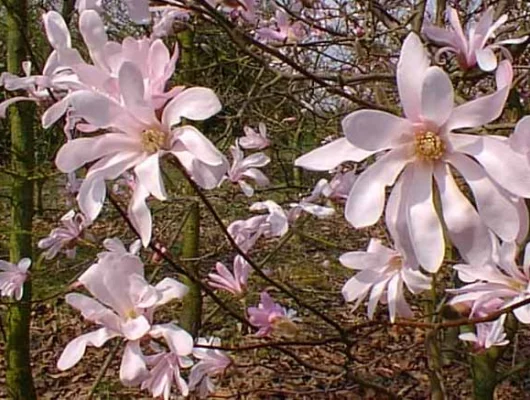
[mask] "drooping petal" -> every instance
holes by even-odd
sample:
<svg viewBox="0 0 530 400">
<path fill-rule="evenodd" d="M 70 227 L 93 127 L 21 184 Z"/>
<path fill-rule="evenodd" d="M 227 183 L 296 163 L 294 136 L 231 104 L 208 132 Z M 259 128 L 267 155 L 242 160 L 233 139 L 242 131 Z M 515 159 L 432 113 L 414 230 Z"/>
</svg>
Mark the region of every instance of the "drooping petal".
<svg viewBox="0 0 530 400">
<path fill-rule="evenodd" d="M 409 192 L 407 198 L 409 212 L 407 216 L 409 229 L 416 256 L 420 264 L 429 272 L 436 272 L 442 264 L 445 250 L 442 227 L 433 203 L 432 182 L 433 169 L 432 164 L 415 164 L 410 168 L 414 168 L 413 179 L 414 184 L 409 188 Z"/>
<path fill-rule="evenodd" d="M 439 191 L 442 207 L 444 221 L 447 227 L 449 237 L 458 250 L 463 259 L 474 265 L 481 265 L 487 261 L 491 255 L 491 243 L 488 230 L 477 213 L 468 200 L 459 189 L 450 171 L 448 166 L 437 165 L 434 170 L 434 175 Z"/>
<path fill-rule="evenodd" d="M 147 247 L 151 241 L 152 229 L 152 217 L 148 206 L 146 200 L 149 195 L 149 192 L 141 183 L 137 182 L 128 207 L 128 215 L 133 225 L 140 236 L 143 246 Z"/>
<path fill-rule="evenodd" d="M 345 215 L 347 220 L 356 228 L 365 227 L 376 223 L 383 211 L 385 200 L 385 188 L 393 184 L 403 169 L 410 161 L 408 157 L 409 152 L 407 147 L 403 146 L 392 150 L 379 159 L 359 176 L 353 186 L 348 197 L 345 209 Z"/>
<path fill-rule="evenodd" d="M 105 328 L 102 328 L 97 330 L 80 336 L 68 343 L 60 357 L 57 364 L 58 369 L 62 371 L 69 369 L 78 363 L 84 354 L 87 346 L 101 347 L 110 339 L 117 336 L 117 334 Z"/>
<path fill-rule="evenodd" d="M 80 209 L 86 215 L 88 219 L 92 221 L 96 219 L 102 209 L 106 194 L 106 189 L 104 180 L 100 178 L 95 178 L 91 179 L 84 179 L 79 190 L 77 198 Z"/>
<path fill-rule="evenodd" d="M 514 241 L 519 231 L 520 219 L 516 207 L 501 191 L 486 174 L 486 172 L 476 162 L 462 154 L 455 153 L 448 156 L 448 161 L 455 167 L 465 180 L 470 187 L 473 193 L 478 212 L 484 223 L 505 241 Z"/>
<path fill-rule="evenodd" d="M 159 162 L 159 154 L 155 153 L 146 158 L 143 162 L 137 165 L 134 170 L 139 182 L 141 183 L 143 187 L 147 189 L 153 196 L 162 201 L 166 200 L 167 196 L 162 178 Z"/>
<path fill-rule="evenodd" d="M 148 372 L 143 354 L 140 347 L 139 341 L 128 341 L 125 347 L 120 368 L 120 381 L 127 386 L 133 386 L 140 383 L 148 376 Z"/>
<path fill-rule="evenodd" d="M 349 161 L 360 162 L 375 153 L 374 151 L 366 151 L 354 146 L 345 138 L 340 138 L 329 143 L 301 156 L 295 160 L 295 166 L 314 171 L 327 171 L 335 168 L 342 163 Z"/>
<path fill-rule="evenodd" d="M 451 136 L 451 142 L 456 150 L 474 157 L 482 166 L 493 180 L 506 190 L 518 196 L 527 198 L 530 197 L 530 166 L 525 156 L 514 151 L 507 142 L 494 137 L 469 135 L 463 134 L 455 134 Z"/>
<path fill-rule="evenodd" d="M 193 349 L 193 339 L 191 335 L 183 329 L 171 323 L 167 324 L 155 325 L 151 328 L 150 335 L 155 338 L 164 338 L 173 353 L 183 356 L 191 354 Z"/>
<path fill-rule="evenodd" d="M 174 140 L 180 142 L 185 149 L 193 154 L 197 159 L 206 164 L 214 166 L 218 166 L 224 164 L 226 160 L 223 154 L 215 147 L 211 141 L 202 134 L 199 130 L 192 126 L 182 126 L 174 131 Z"/>
</svg>

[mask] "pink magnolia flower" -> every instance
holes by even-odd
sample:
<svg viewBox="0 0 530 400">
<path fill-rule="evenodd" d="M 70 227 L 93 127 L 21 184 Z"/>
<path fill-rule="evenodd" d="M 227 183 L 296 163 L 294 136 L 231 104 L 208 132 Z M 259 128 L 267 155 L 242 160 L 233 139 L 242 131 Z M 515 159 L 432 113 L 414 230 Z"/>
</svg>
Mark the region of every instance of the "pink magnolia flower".
<svg viewBox="0 0 530 400">
<path fill-rule="evenodd" d="M 391 195 L 400 206 L 401 235 L 411 236 L 411 248 L 404 248 L 406 252 L 413 251 L 421 265 L 429 272 L 436 272 L 442 263 L 445 249 L 442 225 L 433 202 L 433 179 L 437 186 L 441 202 L 442 213 L 449 238 L 465 259 L 479 263 L 487 259 L 491 251 L 488 229 L 507 241 L 515 241 L 520 229 L 520 214 L 512 198 L 530 196 L 530 167 L 524 156 L 513 151 L 508 142 L 497 137 L 456 133 L 457 129 L 478 127 L 499 117 L 509 92 L 513 75 L 510 63 L 503 60 L 497 71 L 497 92 L 455 107 L 453 89 L 449 77 L 439 67 L 430 67 L 427 53 L 418 37 L 412 32 L 405 40 L 397 68 L 397 81 L 405 119 L 381 111 L 367 110 L 356 111 L 346 117 L 342 123 L 346 138 L 334 141 L 298 159 L 296 165 L 313 170 L 330 170 L 345 161 L 361 161 L 376 153 L 383 154 L 356 179 L 348 198 L 345 209 L 346 218 L 356 229 L 377 223 L 383 211 L 385 203 L 385 187 L 394 185 Z M 456 169 L 469 186 L 475 199 L 476 209 L 459 189 L 449 166 Z M 367 131 L 377 133 L 367 135 Z"/>
<path fill-rule="evenodd" d="M 119 84 L 122 102 L 96 92 L 85 90 L 73 92 L 69 100 L 76 113 L 92 125 L 102 129 L 109 129 L 110 133 L 96 136 L 71 140 L 62 146 L 56 157 L 56 165 L 62 172 L 73 172 L 88 162 L 96 161 L 89 169 L 78 195 L 80 209 L 93 221 L 102 208 L 106 194 L 105 181 L 115 179 L 128 169 L 134 169 L 137 184 L 131 202 L 130 214 L 145 247 L 151 239 L 152 220 L 144 201 L 150 194 L 161 201 L 167 198 L 160 171 L 159 158 L 169 153 L 177 157 L 196 182 L 203 188 L 215 188 L 227 170 L 227 160 L 200 131 L 189 125 L 174 127 L 185 118 L 191 120 L 205 120 L 218 112 L 222 108 L 218 98 L 211 89 L 196 87 L 183 90 L 165 106 L 160 121 L 150 103 L 145 101 L 145 88 L 141 72 L 134 63 L 124 62 L 119 71 Z"/>
<path fill-rule="evenodd" d="M 291 208 L 288 213 L 288 218 L 289 222 L 293 222 L 297 220 L 303 212 L 313 215 L 319 218 L 328 218 L 335 214 L 335 210 L 331 207 L 322 206 L 316 203 L 323 194 L 327 184 L 326 180 L 320 180 L 316 185 L 312 192 L 308 197 L 302 198 L 299 203 L 290 203 Z"/>
<path fill-rule="evenodd" d="M 148 375 L 141 384 L 141 388 L 149 390 L 153 397 L 162 397 L 166 400 L 170 398 L 173 383 L 175 383 L 178 390 L 183 396 L 187 396 L 189 393 L 188 385 L 181 375 L 180 370 L 191 367 L 194 362 L 187 356 L 192 353 L 193 345 L 193 339 L 188 333 L 172 324 L 166 324 L 162 329 L 155 327 L 151 330 L 150 335 L 156 338 L 164 337 L 170 348 L 169 352 L 161 352 L 157 354 L 145 357 L 146 364 L 152 367 Z"/>
<path fill-rule="evenodd" d="M 458 17 L 458 13 L 453 7 L 448 7 L 448 18 L 453 30 L 448 30 L 437 27 L 427 22 L 424 28 L 424 34 L 431 40 L 446 46 L 437 51 L 436 58 L 445 52 L 453 53 L 456 55 L 458 62 L 463 69 L 468 69 L 478 65 L 483 71 L 491 71 L 497 68 L 497 59 L 494 53 L 494 50 L 500 49 L 507 58 L 511 61 L 511 56 L 509 52 L 503 45 L 508 44 L 518 44 L 527 41 L 527 36 L 519 38 L 498 41 L 491 45 L 487 45 L 488 40 L 495 37 L 495 31 L 501 27 L 508 19 L 507 15 L 502 15 L 497 21 L 493 21 L 494 13 L 493 7 L 489 7 L 476 24 L 470 25 L 467 38 Z"/>
<path fill-rule="evenodd" d="M 296 313 L 294 310 L 288 310 L 273 301 L 273 300 L 268 293 L 264 291 L 260 296 L 260 302 L 258 307 L 249 307 L 247 311 L 250 323 L 259 329 L 256 334 L 257 336 L 262 337 L 268 336 L 274 332 L 287 336 L 292 336 L 297 332 L 297 328 L 293 321 L 293 319 Z"/>
<path fill-rule="evenodd" d="M 256 0 L 207 0 L 213 6 L 219 5 L 222 11 L 228 13 L 232 19 L 236 19 L 241 18 L 245 21 L 249 23 L 254 23 L 256 19 Z"/>
<path fill-rule="evenodd" d="M 53 229 L 48 237 L 41 239 L 38 243 L 38 247 L 41 249 L 47 249 L 44 253 L 46 259 L 51 259 L 55 257 L 59 251 L 63 250 L 68 258 L 75 258 L 76 252 L 76 244 L 78 239 L 82 237 L 85 228 L 90 225 L 83 214 L 77 213 L 73 210 L 71 210 L 60 219 L 62 225 L 61 227 Z"/>
<path fill-rule="evenodd" d="M 530 298 L 530 244 L 525 247 L 523 266 L 516 265 L 517 247 L 516 243 L 505 243 L 494 251 L 492 259 L 485 263 L 472 265 L 460 264 L 454 267 L 458 272 L 459 278 L 467 284 L 457 289 L 446 290 L 455 296 L 449 304 L 469 303 L 472 305 L 471 312 L 472 316 L 478 315 L 490 302 L 495 301 L 497 308 L 503 308 Z M 530 323 L 530 305 L 525 305 L 514 310 L 514 314 L 519 321 L 526 324 Z"/>
<path fill-rule="evenodd" d="M 153 325 L 154 309 L 176 298 L 182 298 L 187 292 L 187 287 L 174 279 L 166 278 L 153 287 L 144 278 L 144 266 L 139 258 L 129 253 L 115 252 L 101 258 L 79 277 L 79 281 L 94 298 L 78 293 L 66 294 L 66 302 L 81 312 L 84 318 L 100 326 L 97 330 L 82 335 L 71 341 L 64 350 L 57 364 L 60 370 L 66 370 L 77 364 L 84 354 L 87 346 L 101 347 L 111 338 L 122 337 L 127 341 L 120 369 L 120 378 L 123 383 L 129 385 L 137 384 L 147 377 L 147 370 L 139 341 L 145 336 L 162 337 L 176 348 L 183 346 L 183 352 L 188 347 L 191 353 L 192 339 L 185 331 L 171 324 Z"/>
<path fill-rule="evenodd" d="M 302 23 L 300 21 L 290 22 L 288 14 L 285 11 L 278 9 L 275 14 L 275 20 L 271 21 L 275 23 L 277 29 L 267 28 L 259 28 L 256 32 L 258 36 L 267 41 L 286 43 L 296 43 L 303 39 L 307 34 Z"/>
<path fill-rule="evenodd" d="M 241 255 L 237 255 L 234 259 L 233 264 L 233 273 L 223 264 L 219 262 L 216 263 L 216 267 L 217 273 L 210 273 L 208 276 L 210 280 L 209 285 L 216 288 L 228 291 L 234 295 L 242 295 L 246 290 L 249 272 L 250 272 L 250 266 Z"/>
<path fill-rule="evenodd" d="M 0 294 L 3 296 L 10 297 L 20 301 L 23 295 L 23 287 L 29 273 L 28 270 L 31 264 L 31 260 L 28 258 L 22 258 L 16 265 L 2 260 L 0 260 Z"/>
<path fill-rule="evenodd" d="M 254 180 L 257 186 L 267 186 L 270 182 L 263 172 L 256 168 L 265 167 L 270 162 L 270 158 L 263 153 L 255 153 L 245 158 L 243 151 L 237 146 L 231 146 L 230 149 L 232 155 L 233 161 L 231 168 L 227 172 L 228 179 L 233 183 L 237 183 L 245 195 L 250 198 L 254 193 L 254 188 L 245 181 L 247 180 Z"/>
<path fill-rule="evenodd" d="M 194 347 L 192 355 L 200 361 L 192 367 L 189 378 L 189 386 L 191 391 L 195 390 L 200 398 L 206 398 L 211 393 L 215 392 L 215 386 L 211 378 L 217 376 L 222 375 L 232 363 L 231 358 L 223 351 L 216 349 L 209 349 L 204 346 L 215 346 L 217 347 L 221 345 L 221 340 L 215 336 L 208 339 L 204 338 L 199 338 L 196 343 L 202 347 Z"/>
<path fill-rule="evenodd" d="M 340 200 L 347 199 L 349 193 L 358 176 L 355 170 L 351 170 L 346 172 L 342 172 L 340 171 L 336 172 L 331 181 L 323 180 L 321 194 L 326 197 L 333 200 Z"/>
<path fill-rule="evenodd" d="M 269 214 L 255 216 L 245 220 L 238 220 L 231 223 L 227 229 L 230 234 L 243 251 L 249 251 L 261 236 L 268 237 L 280 237 L 287 233 L 289 226 L 289 221 L 288 216 L 282 208 L 276 203 L 270 200 L 262 202 L 254 203 L 250 208 L 251 211 L 256 211 L 267 210 Z"/>
<path fill-rule="evenodd" d="M 252 149 L 262 150 L 270 146 L 270 141 L 267 136 L 267 129 L 265 123 L 259 123 L 258 126 L 258 132 L 257 132 L 249 126 L 245 126 L 244 129 L 245 136 L 238 139 L 238 143 L 241 148 L 249 150 Z"/>
<path fill-rule="evenodd" d="M 190 14 L 189 10 L 180 7 L 174 6 L 159 6 L 157 7 L 150 7 L 151 12 L 159 13 L 159 16 L 155 17 L 155 22 L 152 29 L 152 38 L 160 38 L 168 36 L 173 33 L 175 20 L 184 21 L 189 20 Z"/>
<path fill-rule="evenodd" d="M 102 0 L 76 0 L 75 5 L 76 10 L 80 13 L 81 13 L 86 10 L 94 10 L 97 12 L 101 12 L 103 11 Z"/>
<path fill-rule="evenodd" d="M 474 349 L 478 351 L 486 349 L 486 350 L 494 346 L 505 346 L 510 342 L 506 338 L 506 334 L 503 328 L 506 314 L 504 314 L 496 320 L 491 322 L 481 323 L 475 325 L 476 332 L 468 332 L 460 334 L 459 338 L 464 341 L 472 342 Z"/>
<path fill-rule="evenodd" d="M 381 301 L 387 302 L 391 322 L 395 321 L 396 315 L 411 318 L 413 314 L 404 296 L 403 285 L 405 284 L 410 291 L 415 294 L 430 288 L 431 282 L 429 277 L 421 273 L 415 260 L 407 258 L 407 255 L 384 246 L 378 239 L 371 239 L 366 252 L 356 251 L 343 254 L 339 259 L 342 264 L 349 268 L 361 271 L 347 281 L 342 290 L 342 294 L 347 302 L 355 301 L 354 310 L 358 307 L 369 294 L 367 314 L 372 320 L 377 304 Z"/>
</svg>

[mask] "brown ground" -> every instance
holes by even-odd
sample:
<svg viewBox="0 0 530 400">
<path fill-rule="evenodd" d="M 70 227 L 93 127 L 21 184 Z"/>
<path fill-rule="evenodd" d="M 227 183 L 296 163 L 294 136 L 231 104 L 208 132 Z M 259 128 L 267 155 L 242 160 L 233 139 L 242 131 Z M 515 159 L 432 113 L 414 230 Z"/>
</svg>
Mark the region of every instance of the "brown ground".
<svg viewBox="0 0 530 400">
<path fill-rule="evenodd" d="M 220 383 L 215 398 L 248 399 L 385 399 L 384 395 L 357 382 L 352 375 L 346 376 L 341 368 L 345 360 L 345 346 L 337 342 L 316 346 L 287 346 L 288 355 L 270 347 L 232 353 L 236 366 Z M 40 399 L 85 399 L 114 343 L 110 342 L 102 349 L 89 349 L 80 363 L 70 371 L 60 372 L 56 367 L 57 360 L 66 343 L 76 336 L 91 329 L 61 298 L 52 296 L 57 293 L 90 263 L 98 249 L 82 249 L 75 263 L 62 257 L 47 263 L 38 271 L 32 271 L 37 299 L 54 297 L 48 301 L 35 303 L 33 308 L 32 339 L 33 372 Z M 289 286 L 294 293 L 305 301 L 316 306 L 346 327 L 366 321 L 361 310 L 351 313 L 340 295 L 340 289 L 352 272 L 336 262 L 337 256 L 350 249 L 363 249 L 371 235 L 381 234 L 381 228 L 356 231 L 347 226 L 340 212 L 330 220 L 309 220 L 302 229 L 305 234 L 324 239 L 326 243 L 295 235 L 276 255 L 267 267 L 274 278 Z M 429 397 L 429 380 L 424 342 L 425 332 L 419 329 L 390 327 L 375 324 L 353 332 L 352 362 L 350 372 L 368 382 L 379 385 L 406 399 L 425 399 Z M 206 298 L 202 334 L 221 336 L 224 346 L 237 347 L 266 341 L 254 337 Z M 471 377 L 461 342 L 456 348 L 444 350 L 442 372 L 449 400 L 471 398 Z M 229 261 L 233 253 L 212 224 L 206 210 L 202 210 L 203 224 L 200 269 L 205 276 L 217 260 Z M 118 379 L 120 356 L 119 350 L 94 392 L 94 399 L 148 399 L 147 393 L 122 387 Z M 296 309 L 301 320 L 295 342 L 318 341 L 337 335 L 332 328 L 315 319 L 307 310 L 300 309 L 289 299 L 270 288 L 271 293 L 285 306 Z M 157 216 L 159 234 L 168 238 L 184 213 L 186 200 L 159 205 Z M 497 399 L 529 399 L 530 373 L 524 371 L 504 381 L 497 391 Z M 108 206 L 103 218 L 90 230 L 100 239 L 111 236 L 132 237 L 118 215 Z M 516 339 L 516 350 L 510 345 L 500 362 L 499 370 L 503 370 L 530 357 L 530 335 L 527 329 L 521 329 Z M 226 194 L 229 198 L 212 198 L 227 223 L 245 214 L 247 199 Z M 66 206 L 53 203 L 53 207 L 37 218 L 35 224 L 38 238 L 45 235 Z M 251 295 L 246 304 L 256 304 L 258 291 L 267 287 L 254 275 L 251 279 Z M 263 241 L 255 253 L 257 261 L 278 244 L 277 240 Z M 178 316 L 179 304 L 175 303 L 160 315 L 172 319 Z M 419 319 L 426 298 L 417 296 L 413 301 Z M 0 399 L 6 396 L 3 386 L 5 365 L 0 366 Z M 387 311 L 384 305 L 380 305 L 376 320 L 386 320 Z M 169 269 L 163 268 L 157 277 L 174 275 Z M 6 237 L 7 223 L 5 218 L 2 228 L 2 242 Z M 46 199 L 45 205 L 50 209 L 53 199 Z M 332 262 L 327 268 L 322 264 L 325 259 Z M 223 296 L 237 307 L 242 307 L 235 301 Z M 5 343 L 0 338 L 0 355 Z M 149 259 L 149 252 L 144 252 L 144 261 Z M 148 265 L 147 270 L 152 271 L 154 266 Z M 178 238 L 173 245 L 178 249 Z"/>
</svg>

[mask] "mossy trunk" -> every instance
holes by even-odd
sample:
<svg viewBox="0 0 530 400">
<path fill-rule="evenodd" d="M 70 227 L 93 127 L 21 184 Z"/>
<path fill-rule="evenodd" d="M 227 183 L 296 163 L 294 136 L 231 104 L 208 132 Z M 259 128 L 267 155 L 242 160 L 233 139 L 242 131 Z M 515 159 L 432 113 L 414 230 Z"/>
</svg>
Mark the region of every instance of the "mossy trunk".
<svg viewBox="0 0 530 400">
<path fill-rule="evenodd" d="M 14 173 L 11 185 L 12 190 L 11 211 L 10 261 L 16 263 L 23 257 L 32 257 L 33 184 L 30 178 L 34 167 L 33 106 L 27 103 L 19 103 L 9 109 L 9 120 L 11 135 L 11 166 Z M 36 398 L 31 370 L 30 355 L 30 316 L 31 284 L 28 280 L 24 287 L 24 295 L 22 301 L 10 305 L 7 310 L 6 327 L 7 340 L 5 352 L 6 364 L 6 385 L 9 398 L 20 400 L 31 400 Z M 9 72 L 20 75 L 22 62 L 26 60 L 27 8 L 27 0 L 6 0 L 7 16 L 6 20 L 7 28 L 7 67 Z"/>
<path fill-rule="evenodd" d="M 491 354 L 492 351 L 495 352 L 495 347 L 485 353 L 478 355 L 473 355 L 471 358 L 471 367 L 473 378 L 473 391 L 475 400 L 493 400 L 494 396 L 495 388 L 497 384 L 497 374 L 495 368 L 497 362 L 497 358 L 495 354 Z"/>
<path fill-rule="evenodd" d="M 195 338 L 198 334 L 201 326 L 202 314 L 202 296 L 200 286 L 186 277 L 182 277 L 182 281 L 189 287 L 189 291 L 183 300 L 183 308 L 180 317 L 179 324 Z M 198 202 L 194 202 L 191 206 L 191 210 L 183 228 L 182 257 L 186 259 L 194 258 L 198 257 L 199 253 L 200 221 L 200 211 Z M 187 30 L 178 35 L 181 51 L 179 62 L 180 78 L 188 86 L 193 80 L 193 75 L 192 70 L 194 66 L 193 31 Z M 199 263 L 192 261 L 185 262 L 187 271 L 194 276 L 198 276 L 198 272 L 196 269 Z M 185 185 L 184 194 L 193 196 L 195 194 L 193 189 L 186 181 Z M 180 80 L 179 84 L 184 84 Z"/>
</svg>

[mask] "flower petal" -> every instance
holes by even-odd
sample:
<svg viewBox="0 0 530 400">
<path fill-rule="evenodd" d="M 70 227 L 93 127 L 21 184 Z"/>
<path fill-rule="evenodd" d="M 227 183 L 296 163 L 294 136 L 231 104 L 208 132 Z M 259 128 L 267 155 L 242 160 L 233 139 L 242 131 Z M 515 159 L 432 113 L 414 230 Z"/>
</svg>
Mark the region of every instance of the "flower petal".
<svg viewBox="0 0 530 400">
<path fill-rule="evenodd" d="M 210 89 L 202 87 L 192 87 L 181 92 L 168 103 L 164 109 L 162 120 L 163 125 L 169 128 L 174 125 L 180 123 L 182 118 L 199 121 L 207 119 L 221 111 L 222 106 L 216 94 Z"/>
<path fill-rule="evenodd" d="M 423 82 L 421 96 L 422 117 L 440 127 L 445 123 L 451 114 L 454 106 L 454 96 L 452 84 L 448 75 L 440 67 L 431 67 L 426 70 Z"/>
<path fill-rule="evenodd" d="M 420 264 L 428 271 L 433 273 L 437 271 L 441 265 L 443 261 L 445 250 L 443 232 L 441 224 L 433 203 L 432 182 L 433 169 L 432 164 L 415 164 L 411 167 L 413 170 L 412 182 L 415 183 L 409 187 L 409 192 L 407 198 L 409 212 L 407 216 L 409 229 L 416 256 Z"/>
<path fill-rule="evenodd" d="M 134 171 L 139 181 L 145 189 L 147 189 L 153 196 L 162 201 L 166 200 L 167 196 L 161 174 L 159 163 L 159 152 L 151 155 L 135 167 Z"/>
<path fill-rule="evenodd" d="M 63 371 L 71 368 L 80 361 L 84 354 L 87 346 L 102 347 L 107 340 L 117 336 L 117 334 L 105 328 L 102 328 L 97 330 L 80 336 L 68 343 L 58 361 L 57 366 L 59 370 Z"/>
<path fill-rule="evenodd" d="M 489 259 L 492 251 L 490 238 L 488 230 L 469 201 L 462 193 L 456 184 L 448 166 L 437 165 L 434 170 L 434 175 L 439 191 L 442 206 L 443 218 L 446 225 L 449 237 L 458 250 L 460 255 L 469 263 L 475 265 L 481 265 Z"/>
<path fill-rule="evenodd" d="M 424 75 L 430 64 L 427 52 L 418 36 L 414 33 L 410 33 L 403 43 L 400 57 L 398 62 L 396 75 L 400 99 L 404 112 L 408 119 L 414 122 L 420 122 L 421 114 L 421 94 Z"/>
<path fill-rule="evenodd" d="M 407 156 L 409 150 L 405 147 L 401 147 L 390 151 L 365 170 L 361 175 L 359 175 L 350 192 L 345 208 L 345 214 L 346 218 L 354 227 L 359 228 L 373 225 L 380 217 L 383 211 L 385 200 L 385 187 L 393 184 L 402 170 L 410 161 Z"/>
<path fill-rule="evenodd" d="M 348 141 L 355 147 L 367 151 L 372 151 L 376 152 L 394 147 L 399 141 L 402 135 L 411 131 L 412 127 L 411 123 L 407 120 L 385 112 L 374 110 L 360 110 L 352 113 L 343 119 L 342 124 L 343 131 Z"/>
<path fill-rule="evenodd" d="M 487 48 L 481 49 L 476 50 L 475 53 L 477 60 L 478 65 L 482 71 L 494 71 L 497 67 L 497 59 L 492 49 L 488 47 Z"/>
<path fill-rule="evenodd" d="M 140 383 L 148 376 L 148 372 L 143 354 L 140 347 L 139 341 L 128 341 L 125 347 L 120 368 L 120 381 L 126 386 L 133 386 Z"/>
<path fill-rule="evenodd" d="M 327 171 L 335 168 L 342 163 L 349 161 L 359 162 L 374 154 L 374 151 L 366 151 L 354 146 L 345 138 L 340 138 L 303 155 L 296 159 L 294 165 L 308 170 L 319 171 Z"/>
</svg>

